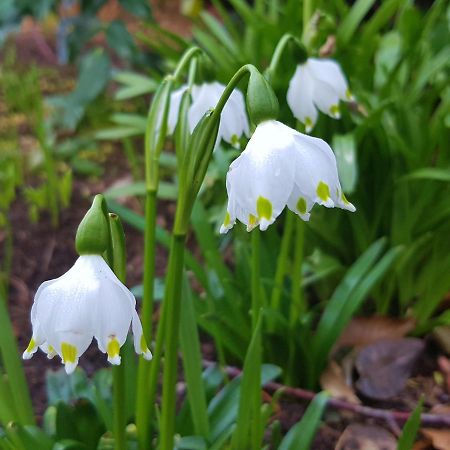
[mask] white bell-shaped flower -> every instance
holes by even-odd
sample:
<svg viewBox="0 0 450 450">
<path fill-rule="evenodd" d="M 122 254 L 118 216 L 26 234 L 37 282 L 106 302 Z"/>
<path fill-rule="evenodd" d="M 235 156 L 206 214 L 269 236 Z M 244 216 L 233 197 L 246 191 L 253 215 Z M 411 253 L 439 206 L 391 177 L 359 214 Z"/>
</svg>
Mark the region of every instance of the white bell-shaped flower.
<svg viewBox="0 0 450 450">
<path fill-rule="evenodd" d="M 306 132 L 309 133 L 313 128 L 317 120 L 318 110 L 336 119 L 340 118 L 340 113 L 339 100 L 352 101 L 353 97 L 348 87 L 347 81 L 339 65 L 334 61 L 330 59 L 326 59 L 308 58 L 306 62 L 297 66 L 295 73 L 290 82 L 287 94 L 287 102 L 294 116 L 305 125 Z"/>
<path fill-rule="evenodd" d="M 342 191 L 338 176 L 336 160 L 333 152 L 326 142 L 320 139 L 308 136 L 298 132 L 275 120 L 268 120 L 258 125 L 246 148 L 231 165 L 226 180 L 228 199 L 227 213 L 220 231 L 225 233 L 234 226 L 236 219 L 247 225 L 247 230 L 251 231 L 254 227 L 259 226 L 261 230 L 266 230 L 276 219 L 286 206 L 301 217 L 305 221 L 309 220 L 311 210 L 315 203 L 329 207 L 337 207 L 354 212 L 355 208 L 346 198 Z"/>
<path fill-rule="evenodd" d="M 244 135 L 249 137 L 249 125 L 246 111 L 244 95 L 240 91 L 235 89 L 228 100 L 222 112 L 220 124 L 218 132 L 218 141 L 222 139 L 234 146 L 238 146 L 240 138 Z M 191 133 L 205 113 L 216 106 L 225 88 L 225 86 L 218 82 L 212 82 L 192 86 L 192 102 L 188 111 L 188 122 Z M 168 118 L 168 130 L 169 134 L 173 134 L 178 121 L 179 110 L 183 94 L 188 89 L 187 85 L 184 85 L 171 94 Z"/>
<path fill-rule="evenodd" d="M 95 336 L 100 350 L 106 353 L 111 364 L 120 364 L 120 348 L 124 343 L 131 325 L 134 337 L 134 346 L 137 353 L 142 354 L 145 359 L 151 359 L 152 355 L 147 346 L 140 321 L 135 308 L 136 301 L 133 295 L 119 280 L 102 257 L 98 255 L 83 255 L 78 258 L 73 267 L 59 278 L 42 283 L 35 296 L 31 312 L 31 320 L 33 332 L 32 338 L 23 355 L 24 359 L 30 359 L 40 346 L 50 359 L 57 354 L 61 357 L 67 373 L 72 373 L 76 368 L 79 358 L 86 350 Z"/>
</svg>

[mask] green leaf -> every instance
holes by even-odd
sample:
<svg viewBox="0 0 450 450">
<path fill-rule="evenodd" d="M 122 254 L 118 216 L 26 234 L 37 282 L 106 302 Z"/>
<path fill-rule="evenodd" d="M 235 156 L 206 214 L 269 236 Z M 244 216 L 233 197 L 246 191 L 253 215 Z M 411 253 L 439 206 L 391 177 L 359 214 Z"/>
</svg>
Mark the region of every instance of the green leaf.
<svg viewBox="0 0 450 450">
<path fill-rule="evenodd" d="M 232 440 L 232 449 L 237 450 L 241 450 L 253 448 L 254 436 L 252 436 L 253 428 L 253 423 L 257 420 L 256 415 L 260 418 L 260 410 L 254 411 L 255 400 L 255 394 L 259 399 L 258 405 L 260 409 L 260 400 L 261 394 L 260 389 L 262 348 L 261 339 L 262 314 L 260 314 L 253 333 L 252 339 L 249 345 L 244 363 L 240 394 L 238 415 L 236 427 Z"/>
<path fill-rule="evenodd" d="M 146 187 L 145 182 L 135 182 L 127 184 L 122 186 L 112 187 L 105 191 L 104 194 L 105 198 L 110 199 L 115 199 L 123 197 L 138 196 L 144 196 L 146 192 Z M 175 200 L 177 197 L 178 188 L 175 184 L 166 182 L 160 182 L 158 190 L 158 198 L 166 200 Z"/>
<path fill-rule="evenodd" d="M 200 349 L 200 343 L 193 302 L 191 289 L 185 273 L 183 278 L 182 293 L 180 331 L 180 342 L 183 359 L 184 372 L 187 388 L 187 392 L 195 434 L 206 438 L 209 433 L 209 424 L 204 386 L 202 378 L 202 357 Z"/>
<path fill-rule="evenodd" d="M 439 181 L 450 182 L 450 169 L 442 168 L 436 168 L 431 167 L 419 169 L 401 178 L 403 180 L 430 180 Z"/>
<path fill-rule="evenodd" d="M 402 430 L 397 446 L 397 450 L 412 450 L 415 441 L 420 427 L 421 421 L 421 415 L 423 407 L 423 399 L 421 399 L 414 410 L 409 417 Z"/>
<path fill-rule="evenodd" d="M 333 135 L 333 149 L 335 153 L 337 162 L 339 177 L 341 182 L 342 188 L 345 193 L 352 193 L 357 182 L 358 174 L 358 170 L 356 156 L 356 146 L 354 136 L 353 134 L 348 134 L 344 135 Z"/>
<path fill-rule="evenodd" d="M 121 58 L 125 60 L 132 60 L 133 56 L 137 50 L 136 45 L 132 37 L 127 28 L 122 21 L 115 20 L 110 23 L 106 29 L 106 37 L 109 47 Z"/>
<path fill-rule="evenodd" d="M 340 45 L 345 45 L 349 42 L 356 31 L 359 25 L 368 12 L 375 2 L 375 0 L 357 0 L 353 5 L 349 12 L 340 25 L 337 34 L 337 38 Z"/>
<path fill-rule="evenodd" d="M 325 409 L 329 396 L 326 392 L 321 392 L 315 396 L 312 402 L 311 402 L 301 420 L 291 428 L 281 443 L 278 450 L 309 450 L 315 435 L 320 424 L 321 418 Z"/>
<path fill-rule="evenodd" d="M 125 86 L 120 87 L 115 94 L 115 100 L 123 100 L 136 97 L 145 94 L 155 91 L 158 85 L 158 83 L 153 79 L 146 76 L 131 72 L 119 72 L 112 78 L 116 81 L 123 84 Z"/>
</svg>

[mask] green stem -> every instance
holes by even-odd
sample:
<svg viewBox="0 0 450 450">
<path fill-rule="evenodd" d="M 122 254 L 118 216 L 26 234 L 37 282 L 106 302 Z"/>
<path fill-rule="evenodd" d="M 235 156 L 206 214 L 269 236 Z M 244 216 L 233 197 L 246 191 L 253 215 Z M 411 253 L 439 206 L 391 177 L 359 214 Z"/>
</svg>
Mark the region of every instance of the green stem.
<svg viewBox="0 0 450 450">
<path fill-rule="evenodd" d="M 314 0 L 303 0 L 303 29 L 302 38 L 303 42 L 307 47 L 309 43 L 309 36 L 310 32 L 309 28 L 310 26 L 310 22 L 314 9 Z"/>
<path fill-rule="evenodd" d="M 134 181 L 137 181 L 141 179 L 141 175 L 139 162 L 137 156 L 134 145 L 133 144 L 133 140 L 129 137 L 123 139 L 123 146 L 130 168 L 132 175 Z"/>
<path fill-rule="evenodd" d="M 125 407 L 126 403 L 125 380 L 125 365 L 123 363 L 112 368 L 113 380 L 113 408 L 114 446 L 115 450 L 122 450 L 126 449 L 126 424 Z M 123 228 L 119 217 L 114 214 L 109 214 L 110 238 L 109 254 L 111 259 L 110 264 L 113 271 L 121 282 L 125 284 L 126 278 L 126 263 L 125 240 Z"/>
<path fill-rule="evenodd" d="M 154 288 L 155 264 L 156 234 L 157 191 L 147 191 L 146 198 L 145 213 L 144 252 L 144 266 L 143 297 L 141 317 L 144 335 L 147 342 L 151 342 L 152 332 L 152 320 Z M 137 392 L 136 401 L 136 422 L 138 433 L 139 444 L 141 449 L 148 449 L 150 444 L 150 416 L 154 401 L 150 401 L 148 393 L 148 380 L 150 367 L 158 361 L 156 353 L 152 361 L 147 361 L 143 358 L 140 358 L 138 368 Z"/>
<path fill-rule="evenodd" d="M 33 409 L 25 376 L 22 364 L 19 356 L 19 352 L 14 334 L 7 307 L 6 298 L 4 295 L 5 290 L 1 286 L 0 293 L 0 348 L 3 365 L 8 378 L 11 391 L 16 409 L 22 425 L 34 425 L 35 421 L 33 413 Z"/>
<path fill-rule="evenodd" d="M 253 382 L 252 405 L 251 405 L 253 417 L 252 422 L 252 450 L 259 450 L 261 447 L 262 430 L 261 413 L 261 376 L 262 354 L 261 337 L 262 335 L 261 328 L 258 333 L 256 331 L 260 318 L 262 302 L 261 297 L 262 292 L 261 279 L 261 238 L 259 229 L 255 229 L 251 234 L 252 253 L 251 258 L 252 269 L 251 274 L 251 279 L 252 289 L 251 293 L 252 303 L 252 336 L 259 341 L 257 346 L 258 350 L 255 354 L 256 364 L 256 368 L 254 374 L 256 379 Z"/>
<path fill-rule="evenodd" d="M 162 406 L 161 415 L 161 431 L 160 450 L 173 450 L 173 444 L 175 417 L 176 395 L 176 387 L 178 363 L 178 344 L 181 301 L 181 292 L 183 272 L 185 243 L 186 235 L 175 235 L 172 238 L 169 266 L 169 271 L 166 282 L 166 295 L 164 301 L 166 304 L 166 309 L 165 314 L 168 320 L 165 323 L 165 352 L 163 382 Z"/>
<path fill-rule="evenodd" d="M 295 233 L 294 259 L 293 270 L 293 277 L 292 298 L 290 315 L 289 320 L 291 326 L 294 326 L 299 317 L 306 312 L 306 308 L 305 299 L 302 286 L 302 270 L 304 246 L 304 239 L 305 225 L 303 220 L 296 220 Z"/>
<path fill-rule="evenodd" d="M 44 155 L 44 163 L 47 176 L 48 186 L 47 190 L 52 224 L 54 227 L 58 225 L 59 217 L 58 200 L 57 196 L 58 192 L 58 182 L 52 152 L 47 143 L 47 137 L 45 129 L 45 124 L 43 114 L 42 100 L 39 97 L 38 104 L 39 102 L 38 109 L 36 113 L 36 122 L 35 127 L 37 138 Z"/>
<path fill-rule="evenodd" d="M 252 252 L 251 261 L 252 267 L 251 280 L 251 284 L 252 292 L 251 290 L 252 307 L 251 311 L 252 327 L 252 334 L 255 329 L 262 304 L 261 297 L 261 291 L 260 278 L 261 274 L 260 267 L 260 233 L 258 229 L 255 229 L 251 234 Z"/>
<path fill-rule="evenodd" d="M 277 267 L 272 292 L 270 305 L 273 310 L 279 311 L 281 306 L 281 299 L 283 290 L 284 280 L 287 273 L 289 258 L 289 250 L 290 252 L 294 226 L 294 214 L 287 211 L 284 226 L 283 234 L 279 253 L 277 261 Z"/>
<path fill-rule="evenodd" d="M 270 64 L 265 73 L 266 79 L 270 82 L 274 76 L 279 65 L 285 50 L 290 43 L 294 43 L 303 53 L 297 62 L 298 63 L 304 62 L 307 58 L 307 54 L 306 50 L 298 38 L 291 34 L 287 33 L 282 36 L 277 45 L 273 53 Z"/>
<path fill-rule="evenodd" d="M 290 305 L 289 320 L 290 338 L 289 340 L 288 367 L 286 374 L 286 380 L 287 384 L 294 384 L 296 379 L 295 374 L 295 366 L 297 350 L 296 342 L 294 338 L 295 334 L 295 329 L 298 320 L 306 311 L 305 299 L 302 286 L 302 271 L 304 240 L 304 230 L 305 228 L 303 220 L 296 220 L 296 226 L 292 282 L 292 297 Z"/>
</svg>

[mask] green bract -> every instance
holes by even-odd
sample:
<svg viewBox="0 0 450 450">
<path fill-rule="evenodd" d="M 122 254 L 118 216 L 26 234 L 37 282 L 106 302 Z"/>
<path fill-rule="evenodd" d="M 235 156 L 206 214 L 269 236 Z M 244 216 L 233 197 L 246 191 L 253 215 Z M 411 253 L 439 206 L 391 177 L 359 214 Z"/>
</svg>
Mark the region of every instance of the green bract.
<svg viewBox="0 0 450 450">
<path fill-rule="evenodd" d="M 87 212 L 85 216 L 78 227 L 75 240 L 75 244 L 76 250 L 79 255 L 102 255 L 107 249 L 109 241 L 109 228 L 108 221 L 105 214 L 105 201 L 103 195 L 99 194 L 94 197 L 94 199 L 91 207 Z"/>
<path fill-rule="evenodd" d="M 275 119 L 278 117 L 279 109 L 278 101 L 270 85 L 261 73 L 254 68 L 250 68 L 250 76 L 247 91 L 247 105 L 250 118 L 253 123 L 257 125 L 266 120 Z"/>
</svg>

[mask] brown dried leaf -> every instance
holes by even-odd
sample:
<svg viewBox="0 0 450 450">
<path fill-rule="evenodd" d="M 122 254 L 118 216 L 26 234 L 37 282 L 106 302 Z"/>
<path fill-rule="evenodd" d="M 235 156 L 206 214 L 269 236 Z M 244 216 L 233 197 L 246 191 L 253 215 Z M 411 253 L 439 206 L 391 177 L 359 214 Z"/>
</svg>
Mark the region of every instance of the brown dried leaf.
<svg viewBox="0 0 450 450">
<path fill-rule="evenodd" d="M 432 442 L 433 447 L 437 450 L 450 450 L 450 430 L 446 429 L 434 429 L 422 428 L 421 430 L 422 434 L 429 438 Z"/>
<path fill-rule="evenodd" d="M 394 436 L 386 430 L 378 426 L 373 425 L 351 424 L 346 428 L 336 444 L 335 450 L 396 450 L 397 446 L 397 442 Z"/>
<path fill-rule="evenodd" d="M 320 383 L 322 388 L 330 393 L 333 397 L 345 400 L 351 403 L 357 404 L 361 403 L 359 399 L 356 395 L 351 387 L 346 384 L 343 373 L 342 369 L 336 362 L 332 360 L 329 364 L 327 368 L 322 375 L 320 379 Z"/>
<path fill-rule="evenodd" d="M 404 388 L 413 367 L 424 348 L 424 344 L 422 340 L 415 338 L 403 338 L 405 339 L 388 340 L 380 341 L 366 347 L 360 351 L 357 357 L 355 365 L 359 373 L 360 377 L 356 384 L 359 391 L 369 398 L 384 400 L 388 399 L 396 395 Z"/>
<path fill-rule="evenodd" d="M 426 438 L 418 441 L 414 444 L 412 450 L 428 450 L 433 449 L 431 442 L 432 441 L 427 438 Z"/>
<path fill-rule="evenodd" d="M 371 317 L 359 317 L 353 318 L 346 328 L 336 344 L 336 348 L 351 346 L 351 347 L 358 346 L 360 347 L 369 345 L 378 341 L 388 339 L 401 339 L 414 329 L 416 321 L 412 318 L 404 319 L 396 319 L 383 316 L 373 316 Z"/>
</svg>

